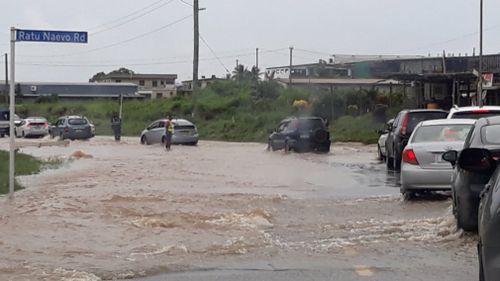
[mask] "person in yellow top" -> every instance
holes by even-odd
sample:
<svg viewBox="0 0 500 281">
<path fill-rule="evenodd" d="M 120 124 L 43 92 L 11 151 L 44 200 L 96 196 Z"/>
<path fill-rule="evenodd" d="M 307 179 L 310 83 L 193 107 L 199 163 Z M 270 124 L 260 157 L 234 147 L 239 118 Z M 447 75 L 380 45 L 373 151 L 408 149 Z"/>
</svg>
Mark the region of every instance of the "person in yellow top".
<svg viewBox="0 0 500 281">
<path fill-rule="evenodd" d="M 173 133 L 174 131 L 174 127 L 171 116 L 167 116 L 165 123 L 165 147 L 168 152 L 171 148 L 171 145 Z"/>
</svg>

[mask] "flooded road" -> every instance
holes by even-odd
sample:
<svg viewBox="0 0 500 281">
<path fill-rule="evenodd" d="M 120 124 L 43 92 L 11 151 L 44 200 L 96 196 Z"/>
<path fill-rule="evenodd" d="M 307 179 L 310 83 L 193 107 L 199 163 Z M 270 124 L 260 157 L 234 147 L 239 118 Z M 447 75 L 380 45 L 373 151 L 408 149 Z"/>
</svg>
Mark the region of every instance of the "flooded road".
<svg viewBox="0 0 500 281">
<path fill-rule="evenodd" d="M 241 143 L 201 142 L 198 147 L 176 146 L 168 153 L 159 146 L 141 146 L 136 138 L 126 138 L 119 144 L 104 136 L 87 141 L 76 141 L 65 147 L 22 148 L 23 152 L 43 158 L 57 158 L 64 161 L 61 168 L 18 179 L 27 189 L 17 192 L 12 202 L 0 197 L 0 280 L 104 280 L 136 278 L 140 280 L 438 280 L 477 280 L 476 237 L 456 231 L 448 197 L 442 194 L 430 195 L 409 203 L 400 200 L 397 174 L 386 171 L 385 166 L 375 159 L 376 147 L 351 144 L 336 144 L 328 155 L 267 152 L 263 144 Z M 0 139 L 0 149 L 7 149 L 7 139 Z"/>
</svg>

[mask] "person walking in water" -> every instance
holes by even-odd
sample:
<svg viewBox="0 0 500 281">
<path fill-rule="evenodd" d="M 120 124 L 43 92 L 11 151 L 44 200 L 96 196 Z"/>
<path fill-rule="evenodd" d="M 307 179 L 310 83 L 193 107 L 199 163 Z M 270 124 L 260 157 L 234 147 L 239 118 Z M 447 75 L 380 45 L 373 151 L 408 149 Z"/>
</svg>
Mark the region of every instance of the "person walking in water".
<svg viewBox="0 0 500 281">
<path fill-rule="evenodd" d="M 165 123 L 165 147 L 167 151 L 170 151 L 174 127 L 172 121 L 172 119 L 170 115 L 168 115 L 166 120 Z"/>
<path fill-rule="evenodd" d="M 122 125 L 121 123 L 121 119 L 117 113 L 114 113 L 111 120 L 111 126 L 114 134 L 115 140 L 116 141 L 120 141 L 121 135 L 121 129 Z"/>
</svg>

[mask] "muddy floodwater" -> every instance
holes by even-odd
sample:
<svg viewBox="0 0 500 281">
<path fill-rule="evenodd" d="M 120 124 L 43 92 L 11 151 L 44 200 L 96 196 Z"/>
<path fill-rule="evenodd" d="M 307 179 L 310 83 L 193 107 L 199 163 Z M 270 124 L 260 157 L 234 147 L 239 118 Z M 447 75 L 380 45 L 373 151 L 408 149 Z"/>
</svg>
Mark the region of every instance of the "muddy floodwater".
<svg viewBox="0 0 500 281">
<path fill-rule="evenodd" d="M 174 146 L 171 152 L 164 151 L 161 146 L 142 146 L 136 138 L 126 138 L 119 144 L 110 138 L 98 137 L 88 141 L 75 141 L 64 147 L 25 147 L 21 151 L 44 159 L 55 158 L 63 161 L 61 168 L 45 171 L 38 175 L 19 177 L 19 182 L 26 188 L 16 193 L 12 201 L 0 196 L 0 280 L 105 280 L 137 278 L 143 280 L 187 280 L 213 280 L 199 272 L 211 272 L 213 278 L 223 275 L 220 271 L 253 269 L 271 272 L 287 269 L 310 271 L 332 270 L 338 274 L 323 278 L 300 276 L 287 278 L 283 280 L 416 280 L 477 280 L 476 236 L 456 231 L 447 194 L 430 194 L 411 202 L 403 202 L 399 196 L 398 175 L 385 169 L 384 165 L 375 159 L 376 147 L 353 144 L 333 144 L 331 154 L 300 154 L 266 151 L 264 144 L 244 143 L 202 142 L 197 146 Z M 0 139 L 0 149 L 8 149 L 8 139 Z M 184 278 L 188 274 L 199 274 L 199 279 L 195 277 Z"/>
</svg>

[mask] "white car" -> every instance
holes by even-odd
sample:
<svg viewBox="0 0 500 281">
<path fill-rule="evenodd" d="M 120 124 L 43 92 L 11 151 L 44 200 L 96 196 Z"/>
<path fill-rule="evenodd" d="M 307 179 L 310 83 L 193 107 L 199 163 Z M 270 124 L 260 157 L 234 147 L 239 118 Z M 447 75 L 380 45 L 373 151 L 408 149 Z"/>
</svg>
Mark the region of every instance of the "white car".
<svg viewBox="0 0 500 281">
<path fill-rule="evenodd" d="M 385 160 L 387 154 L 386 149 L 386 140 L 388 136 L 389 132 L 389 129 L 392 125 L 394 121 L 394 119 L 390 119 L 386 124 L 386 128 L 382 131 L 379 131 L 380 136 L 378 140 L 378 158 L 381 160 Z"/>
<path fill-rule="evenodd" d="M 500 106 L 474 106 L 460 107 L 454 106 L 450 111 L 446 119 L 477 119 L 500 115 Z"/>
<path fill-rule="evenodd" d="M 41 117 L 28 117 L 20 122 L 18 126 L 16 126 L 15 131 L 15 137 L 43 137 L 48 135 L 49 127 L 48 122 L 45 118 Z"/>
</svg>

